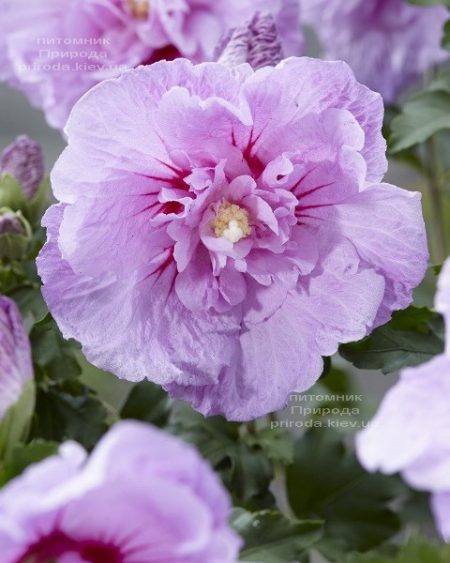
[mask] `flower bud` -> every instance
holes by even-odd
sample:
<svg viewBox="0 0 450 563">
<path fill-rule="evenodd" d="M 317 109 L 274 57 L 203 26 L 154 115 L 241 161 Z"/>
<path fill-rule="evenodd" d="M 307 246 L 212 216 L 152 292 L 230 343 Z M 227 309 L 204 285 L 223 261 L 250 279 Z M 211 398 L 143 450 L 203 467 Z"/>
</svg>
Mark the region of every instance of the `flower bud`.
<svg viewBox="0 0 450 563">
<path fill-rule="evenodd" d="M 44 164 L 42 151 L 40 145 L 25 135 L 21 135 L 0 154 L 0 177 L 8 174 L 14 177 L 20 183 L 24 196 L 28 199 L 32 199 L 44 177 Z"/>
<path fill-rule="evenodd" d="M 235 66 L 246 62 L 250 64 L 255 70 L 265 66 L 276 66 L 283 58 L 283 52 L 281 43 L 273 16 L 265 13 L 256 13 L 252 20 L 247 24 L 243 26 L 235 28 L 221 46 L 219 50 L 218 62 L 227 66 Z"/>
<path fill-rule="evenodd" d="M 15 212 L 8 208 L 0 208 L 0 259 L 19 259 L 23 257 L 27 249 L 32 236 L 31 227 L 20 211 Z"/>
<path fill-rule="evenodd" d="M 30 343 L 24 327 L 18 308 L 12 300 L 0 295 L 0 458 L 21 439 L 28 429 L 34 406 L 34 385 Z"/>
</svg>

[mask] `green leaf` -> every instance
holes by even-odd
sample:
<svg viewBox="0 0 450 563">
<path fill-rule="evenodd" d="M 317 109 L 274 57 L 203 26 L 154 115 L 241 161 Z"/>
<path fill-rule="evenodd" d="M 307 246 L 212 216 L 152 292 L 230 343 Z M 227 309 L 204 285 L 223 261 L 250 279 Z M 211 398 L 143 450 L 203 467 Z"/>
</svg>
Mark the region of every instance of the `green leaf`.
<svg viewBox="0 0 450 563">
<path fill-rule="evenodd" d="M 390 152 L 395 153 L 409 148 L 415 145 L 422 143 L 440 131 L 450 128 L 450 90 L 449 86 L 450 80 L 449 75 L 439 78 L 437 82 L 433 83 L 428 90 L 418 93 L 409 101 L 405 105 L 401 114 L 392 120 L 391 126 L 392 130 Z"/>
<path fill-rule="evenodd" d="M 40 185 L 37 191 L 32 199 L 28 201 L 29 216 L 30 220 L 33 225 L 39 225 L 43 214 L 49 203 L 50 185 L 49 178 L 45 178 Z"/>
<path fill-rule="evenodd" d="M 298 561 L 315 545 L 321 536 L 322 522 L 318 521 L 302 521 L 289 519 L 277 512 L 266 510 L 251 513 L 241 509 L 235 509 L 232 516 L 232 526 L 243 539 L 245 543 L 240 556 L 240 560 L 266 563 L 285 563 L 289 561 Z"/>
<path fill-rule="evenodd" d="M 54 380 L 69 379 L 80 375 L 81 369 L 76 357 L 76 353 L 78 346 L 75 342 L 64 340 L 59 330 L 51 316 L 47 315 L 43 320 L 35 325 L 31 333 L 30 337 L 32 345 L 34 363 L 37 373 Z"/>
<path fill-rule="evenodd" d="M 340 346 L 339 351 L 340 355 L 360 369 L 381 369 L 385 375 L 405 367 L 416 366 L 429 360 L 436 355 L 442 353 L 444 346 L 442 317 L 428 309 L 411 306 L 405 310 L 395 312 L 390 322 L 374 331 L 366 338 L 356 343 L 347 344 Z"/>
<path fill-rule="evenodd" d="M 395 555 L 388 555 L 373 553 L 364 555 L 360 554 L 355 554 L 348 556 L 344 563 L 449 563 L 450 559 L 450 545 L 445 545 L 433 543 L 419 538 L 411 538 L 406 546 L 401 547 Z"/>
<path fill-rule="evenodd" d="M 21 474 L 27 467 L 44 459 L 56 453 L 59 445 L 55 442 L 48 442 L 41 440 L 34 440 L 28 444 L 19 446 L 12 450 L 5 461 L 0 467 L 0 486 L 4 486 L 7 482 Z"/>
<path fill-rule="evenodd" d="M 450 20 L 447 20 L 447 21 L 444 27 L 444 33 L 442 41 L 442 47 L 445 49 L 450 50 Z"/>
<path fill-rule="evenodd" d="M 442 5 L 449 7 L 450 7 L 450 0 L 408 0 L 410 4 L 422 6 L 427 6 Z"/>
<path fill-rule="evenodd" d="M 273 468 L 272 461 L 267 457 L 266 453 L 257 439 L 247 441 L 245 428 L 237 423 L 232 423 L 219 416 L 206 418 L 186 405 L 176 404 L 173 410 L 169 424 L 170 431 L 188 442 L 195 444 L 201 453 L 211 464 L 220 475 L 224 483 L 231 492 L 236 503 L 247 508 L 267 508 L 273 506 L 274 502 L 273 496 L 268 489 L 273 478 Z"/>
<path fill-rule="evenodd" d="M 108 413 L 105 407 L 92 392 L 90 389 L 75 380 L 69 385 L 57 386 L 46 389 L 38 388 L 36 406 L 31 433 L 32 437 L 51 441 L 62 442 L 69 439 L 76 440 L 88 449 L 92 449 L 108 428 L 107 421 Z"/>
<path fill-rule="evenodd" d="M 48 313 L 47 306 L 42 296 L 41 291 L 39 288 L 31 286 L 23 286 L 23 285 L 15 288 L 7 294 L 18 304 L 18 306 L 24 319 L 29 319 L 29 323 L 33 325 L 44 320 Z"/>
<path fill-rule="evenodd" d="M 121 410 L 120 414 L 121 418 L 128 419 L 135 419 L 143 421 L 162 427 L 167 424 L 170 414 L 171 401 L 166 392 L 159 386 L 147 381 L 144 381 L 137 384 L 132 388 L 124 405 Z"/>
<path fill-rule="evenodd" d="M 257 430 L 253 433 L 249 433 L 243 436 L 243 441 L 251 447 L 256 447 L 261 449 L 270 460 L 283 464 L 287 464 L 292 463 L 294 451 L 294 445 L 293 438 L 290 432 L 281 428 L 276 428 L 267 427 Z"/>
<path fill-rule="evenodd" d="M 9 208 L 14 211 L 22 211 L 27 217 L 28 211 L 28 203 L 24 196 L 21 188 L 18 182 L 13 176 L 6 174 L 0 178 L 0 207 L 4 207 Z"/>
<path fill-rule="evenodd" d="M 366 473 L 359 464 L 355 456 L 344 444 L 340 436 L 328 429 L 311 430 L 296 442 L 294 463 L 287 469 L 287 486 L 289 502 L 297 517 L 301 519 L 321 519 L 325 521 L 324 540 L 320 542 L 319 548 L 328 558 L 332 559 L 352 550 L 365 551 L 381 544 L 399 531 L 400 521 L 397 515 L 389 508 L 389 504 L 398 492 L 397 480 L 383 475 Z"/>
<path fill-rule="evenodd" d="M 34 365 L 37 385 L 36 406 L 31 431 L 31 437 L 60 442 L 69 439 L 76 440 L 89 449 L 93 447 L 107 429 L 109 414 L 105 406 L 91 389 L 80 381 L 81 368 L 77 359 L 78 345 L 74 342 L 64 340 L 52 318 L 48 315 L 34 326 L 30 336 L 32 344 Z"/>
</svg>

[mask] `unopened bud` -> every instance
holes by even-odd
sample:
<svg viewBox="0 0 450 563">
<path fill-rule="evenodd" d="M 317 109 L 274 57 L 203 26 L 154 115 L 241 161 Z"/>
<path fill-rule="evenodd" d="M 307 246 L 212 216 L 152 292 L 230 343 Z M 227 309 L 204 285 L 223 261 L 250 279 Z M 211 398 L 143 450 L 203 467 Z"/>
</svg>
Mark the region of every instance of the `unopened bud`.
<svg viewBox="0 0 450 563">
<path fill-rule="evenodd" d="M 276 66 L 283 58 L 283 52 L 281 42 L 278 35 L 275 21 L 272 15 L 258 12 L 249 23 L 232 30 L 227 38 L 218 49 L 217 58 L 218 62 L 227 66 L 232 67 L 246 62 L 250 64 L 255 70 L 265 66 Z"/>
<path fill-rule="evenodd" d="M 10 145 L 4 149 L 0 156 L 0 177 L 8 174 L 14 177 L 19 183 L 22 189 L 24 196 L 28 199 L 32 199 L 44 177 L 44 163 L 42 151 L 40 145 L 25 135 L 21 135 Z"/>
<path fill-rule="evenodd" d="M 27 251 L 32 235 L 31 227 L 20 211 L 15 212 L 7 208 L 0 208 L 0 259 L 8 259 L 12 260 L 22 258 Z"/>
</svg>

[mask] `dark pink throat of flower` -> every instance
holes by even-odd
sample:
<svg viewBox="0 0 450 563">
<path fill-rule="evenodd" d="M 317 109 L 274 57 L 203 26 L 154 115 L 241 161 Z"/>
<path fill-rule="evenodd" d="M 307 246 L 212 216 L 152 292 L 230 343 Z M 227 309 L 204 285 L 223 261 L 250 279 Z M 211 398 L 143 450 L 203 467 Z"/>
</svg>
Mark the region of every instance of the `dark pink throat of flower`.
<svg viewBox="0 0 450 563">
<path fill-rule="evenodd" d="M 162 60 L 171 61 L 181 57 L 180 51 L 173 45 L 170 45 L 154 50 L 150 56 L 141 63 L 144 65 L 150 65 L 154 63 Z"/>
<path fill-rule="evenodd" d="M 123 563 L 124 557 L 120 549 L 116 546 L 98 541 L 76 541 L 60 531 L 55 531 L 49 535 L 40 539 L 36 543 L 29 547 L 26 553 L 18 559 L 16 563 L 52 563 L 57 561 L 62 555 L 73 554 L 78 554 L 82 559 L 91 563 Z"/>
</svg>

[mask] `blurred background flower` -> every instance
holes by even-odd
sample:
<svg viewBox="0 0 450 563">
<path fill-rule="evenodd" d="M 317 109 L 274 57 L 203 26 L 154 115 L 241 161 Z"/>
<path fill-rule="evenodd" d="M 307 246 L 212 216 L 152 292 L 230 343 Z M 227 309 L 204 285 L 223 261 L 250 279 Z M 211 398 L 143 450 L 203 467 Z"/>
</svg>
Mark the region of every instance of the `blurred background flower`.
<svg viewBox="0 0 450 563">
<path fill-rule="evenodd" d="M 370 471 L 378 470 L 388 474 L 400 472 L 406 481 L 414 488 L 432 492 L 432 505 L 438 525 L 444 538 L 450 542 L 450 410 L 449 406 L 450 388 L 450 261 L 448 259 L 440 275 L 436 297 L 436 309 L 443 314 L 446 321 L 446 352 L 419 367 L 405 370 L 400 375 L 400 381 L 389 390 L 383 400 L 376 415 L 367 428 L 357 436 L 357 452 L 362 464 Z"/>
<path fill-rule="evenodd" d="M 30 467 L 24 475 L 10 482 L 0 493 L 0 548 L 2 563 L 58 561 L 123 562 L 175 561 L 181 563 L 236 563 L 241 542 L 228 523 L 231 511 L 231 503 L 217 476 L 193 448 L 180 440 L 142 423 L 124 422 L 116 424 L 98 444 L 88 459 L 84 448 L 73 442 L 61 444 L 58 454 Z"/>
<path fill-rule="evenodd" d="M 250 19 L 256 10 L 267 10 L 274 15 L 286 55 L 299 54 L 302 45 L 297 0 L 182 0 L 158 1 L 148 0 L 72 0 L 62 3 L 51 0 L 0 0 L 2 17 L 0 23 L 0 79 L 23 92 L 32 104 L 44 111 L 50 125 L 59 128 L 63 127 L 74 103 L 93 86 L 105 79 L 117 76 L 124 70 L 163 59 L 169 60 L 183 56 L 196 62 L 211 60 L 218 42 L 229 29 Z"/>
<path fill-rule="evenodd" d="M 432 65 L 448 60 L 448 53 L 441 47 L 442 29 L 448 17 L 448 10 L 442 6 L 412 6 L 405 0 L 301 0 L 303 20 L 313 27 L 324 50 L 324 57 L 333 60 L 343 60 L 349 63 L 358 80 L 381 94 L 386 102 L 394 102 L 399 93 L 419 79 Z"/>
</svg>

